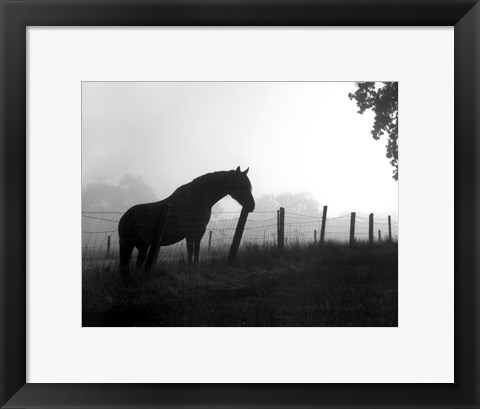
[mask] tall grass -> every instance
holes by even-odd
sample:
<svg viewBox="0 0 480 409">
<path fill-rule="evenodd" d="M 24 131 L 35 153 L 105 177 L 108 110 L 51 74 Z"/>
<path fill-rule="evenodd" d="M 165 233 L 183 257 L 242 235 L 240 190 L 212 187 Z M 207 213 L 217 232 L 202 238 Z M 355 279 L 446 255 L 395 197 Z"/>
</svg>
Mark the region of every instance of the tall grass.
<svg viewBox="0 0 480 409">
<path fill-rule="evenodd" d="M 244 245 L 233 264 L 228 264 L 224 256 L 207 256 L 195 267 L 187 264 L 185 259 L 159 262 L 151 277 L 145 278 L 137 271 L 131 286 L 121 286 L 116 266 L 104 266 L 100 263 L 85 264 L 83 274 L 83 326 L 397 326 L 397 286 L 398 260 L 397 243 L 384 242 L 370 245 L 361 241 L 351 248 L 346 244 L 335 242 L 326 242 L 323 246 L 291 244 L 280 252 L 276 246 Z"/>
</svg>

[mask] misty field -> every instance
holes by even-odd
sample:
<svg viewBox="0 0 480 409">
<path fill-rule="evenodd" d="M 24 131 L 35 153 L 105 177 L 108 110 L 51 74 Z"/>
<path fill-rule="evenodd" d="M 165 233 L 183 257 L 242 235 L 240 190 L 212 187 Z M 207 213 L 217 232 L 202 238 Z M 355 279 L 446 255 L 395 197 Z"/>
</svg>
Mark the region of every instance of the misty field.
<svg viewBox="0 0 480 409">
<path fill-rule="evenodd" d="M 224 257 L 210 258 L 200 261 L 197 267 L 189 266 L 184 260 L 163 262 L 161 258 L 152 276 L 147 279 L 138 272 L 132 285 L 124 288 L 119 281 L 118 269 L 114 266 L 105 267 L 101 261 L 84 264 L 82 291 L 83 303 L 82 314 L 83 326 L 255 326 L 259 327 L 274 326 L 398 326 L 398 248 L 397 243 L 387 241 L 371 245 L 359 243 L 351 249 L 346 243 L 328 242 L 322 247 L 316 245 L 288 246 L 281 252 L 274 246 L 261 246 L 251 245 L 242 247 L 233 265 L 228 265 Z"/>
</svg>

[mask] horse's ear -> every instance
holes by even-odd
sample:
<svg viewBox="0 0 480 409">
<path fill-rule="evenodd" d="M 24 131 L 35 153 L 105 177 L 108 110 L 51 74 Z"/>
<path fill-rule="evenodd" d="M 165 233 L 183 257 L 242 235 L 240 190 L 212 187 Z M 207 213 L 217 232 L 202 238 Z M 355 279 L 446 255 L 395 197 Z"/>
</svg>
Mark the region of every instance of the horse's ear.
<svg viewBox="0 0 480 409">
<path fill-rule="evenodd" d="M 246 175 L 248 173 L 249 169 L 248 167 L 243 173 Z"/>
<path fill-rule="evenodd" d="M 240 169 L 240 167 L 239 165 L 236 169 L 237 173 L 238 172 L 242 171 Z"/>
</svg>

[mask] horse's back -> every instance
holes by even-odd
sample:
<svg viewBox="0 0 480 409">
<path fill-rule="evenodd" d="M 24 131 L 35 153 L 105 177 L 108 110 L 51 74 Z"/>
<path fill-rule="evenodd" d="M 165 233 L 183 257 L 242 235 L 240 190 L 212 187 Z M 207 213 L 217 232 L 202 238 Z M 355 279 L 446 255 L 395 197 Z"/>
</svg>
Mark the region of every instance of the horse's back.
<svg viewBox="0 0 480 409">
<path fill-rule="evenodd" d="M 176 243 L 187 237 L 200 237 L 204 234 L 211 215 L 211 208 L 204 207 L 195 200 L 192 194 L 190 183 L 179 187 L 167 198 L 157 202 L 135 205 L 128 209 L 119 221 L 119 233 L 120 241 L 125 241 L 151 243 L 155 229 L 159 221 L 158 218 L 162 204 L 168 204 L 170 208 L 169 218 L 165 227 L 162 238 L 161 245 L 168 246 Z"/>
</svg>

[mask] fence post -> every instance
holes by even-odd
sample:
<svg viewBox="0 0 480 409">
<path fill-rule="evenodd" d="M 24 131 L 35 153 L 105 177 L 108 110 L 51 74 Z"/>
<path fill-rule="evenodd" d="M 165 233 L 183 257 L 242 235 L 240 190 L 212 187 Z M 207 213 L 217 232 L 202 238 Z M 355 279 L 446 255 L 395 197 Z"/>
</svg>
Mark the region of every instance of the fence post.
<svg viewBox="0 0 480 409">
<path fill-rule="evenodd" d="M 369 243 L 370 245 L 373 244 L 373 240 L 374 232 L 373 234 L 374 224 L 374 214 L 372 213 L 370 213 L 369 218 Z"/>
<path fill-rule="evenodd" d="M 233 240 L 228 257 L 228 261 L 231 262 L 235 259 L 240 243 L 243 233 L 245 225 L 247 220 L 248 212 L 244 207 L 242 209 L 237 225 Z"/>
<path fill-rule="evenodd" d="M 322 221 L 320 237 L 320 242 L 321 246 L 324 242 L 325 238 L 325 231 L 327 215 L 327 206 L 323 206 L 323 210 Z"/>
<path fill-rule="evenodd" d="M 286 210 L 282 207 L 281 206 L 278 212 L 278 246 L 279 250 L 283 250 L 285 241 L 284 230 L 285 211 Z"/>
<path fill-rule="evenodd" d="M 350 232 L 350 241 L 349 239 L 350 246 L 351 248 L 354 244 L 355 238 L 355 223 L 356 213 L 354 212 L 351 213 Z"/>
<path fill-rule="evenodd" d="M 209 234 L 208 249 L 209 253 L 211 249 L 212 236 L 212 232 L 210 229 Z"/>
<path fill-rule="evenodd" d="M 281 211 L 277 210 L 277 245 L 279 248 L 280 244 L 279 244 L 280 242 L 280 212 Z"/>
<path fill-rule="evenodd" d="M 316 245 L 317 239 L 317 230 L 314 230 L 314 245 Z"/>
<path fill-rule="evenodd" d="M 160 208 L 159 214 L 155 228 L 153 239 L 150 246 L 146 260 L 144 266 L 144 272 L 149 275 L 151 273 L 152 267 L 156 264 L 159 252 L 161 240 L 169 217 L 170 211 L 170 205 L 166 204 L 162 204 Z"/>
<path fill-rule="evenodd" d="M 381 230 L 378 230 L 378 241 L 380 244 L 381 240 Z"/>
<path fill-rule="evenodd" d="M 111 239 L 111 236 L 108 236 L 107 239 L 107 259 L 110 255 Z"/>
<path fill-rule="evenodd" d="M 392 241 L 391 226 L 391 217 L 389 214 L 388 219 L 388 229 L 389 239 L 390 243 Z"/>
</svg>

